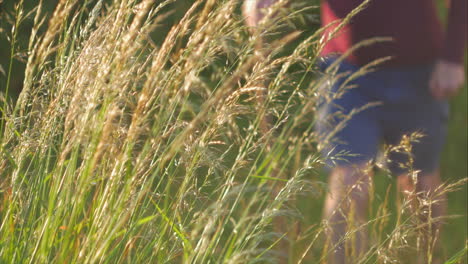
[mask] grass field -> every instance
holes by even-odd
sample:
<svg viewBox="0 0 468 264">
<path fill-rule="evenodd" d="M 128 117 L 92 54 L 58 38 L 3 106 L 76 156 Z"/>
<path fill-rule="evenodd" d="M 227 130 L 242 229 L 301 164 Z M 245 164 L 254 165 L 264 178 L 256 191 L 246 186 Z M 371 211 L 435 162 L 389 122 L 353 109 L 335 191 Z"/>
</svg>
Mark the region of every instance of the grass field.
<svg viewBox="0 0 468 264">
<path fill-rule="evenodd" d="M 3 71 L 0 75 L 1 88 L 0 183 L 0 263 L 276 263 L 280 260 L 292 263 L 323 263 L 332 249 L 325 247 L 324 231 L 327 227 L 321 216 L 327 181 L 318 149 L 318 140 L 313 128 L 319 90 L 324 80 L 315 65 L 322 43 L 317 25 L 318 10 L 303 5 L 284 13 L 279 5 L 261 25 L 263 34 L 250 34 L 239 11 L 241 5 L 237 0 L 155 1 L 60 0 L 54 5 L 40 0 L 34 8 L 29 1 L 18 0 L 15 5 L 7 2 L 1 14 L 2 40 L 8 39 L 8 58 L 0 61 Z M 363 227 L 369 230 L 371 245 L 366 254 L 355 263 L 414 263 L 424 225 L 417 214 L 410 213 L 406 200 L 397 203 L 394 179 L 379 171 L 375 176 L 369 222 Z M 466 215 L 467 139 L 467 87 L 452 101 L 449 135 L 442 162 L 443 177 L 448 183 L 444 188 L 449 195 L 449 216 L 442 238 L 444 260 L 448 263 L 466 263 L 467 219 Z M 260 38 L 271 38 L 261 54 L 254 50 Z M 296 33 L 308 23 L 315 25 L 303 34 Z M 15 94 L 16 86 L 23 88 L 21 93 Z"/>
</svg>

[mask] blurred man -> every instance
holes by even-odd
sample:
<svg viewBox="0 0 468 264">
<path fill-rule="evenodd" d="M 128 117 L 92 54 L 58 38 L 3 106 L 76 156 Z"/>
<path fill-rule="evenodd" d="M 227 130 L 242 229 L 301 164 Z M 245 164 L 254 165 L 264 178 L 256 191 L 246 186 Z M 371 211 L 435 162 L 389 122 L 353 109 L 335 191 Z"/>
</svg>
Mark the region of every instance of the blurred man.
<svg viewBox="0 0 468 264">
<path fill-rule="evenodd" d="M 352 248 L 346 255 L 343 237 L 349 227 L 365 223 L 368 204 L 368 190 L 372 174 L 368 164 L 376 158 L 379 144 L 383 142 L 394 145 L 399 144 L 403 137 L 413 132 L 420 132 L 425 135 L 409 149 L 411 153 L 390 153 L 388 168 L 397 178 L 400 190 L 431 197 L 437 201 L 429 205 L 421 216 L 428 224 L 424 251 L 438 251 L 440 219 L 446 213 L 446 197 L 436 191 L 440 185 L 439 160 L 447 130 L 448 108 L 447 99 L 457 94 L 464 81 L 464 56 L 466 41 L 467 24 L 466 20 L 467 0 L 451 0 L 446 30 L 442 29 L 433 0 L 373 0 L 332 38 L 327 43 L 321 53 L 323 59 L 320 66 L 324 69 L 333 63 L 340 54 L 344 54 L 361 41 L 376 37 L 391 37 L 392 41 L 375 43 L 355 50 L 339 65 L 338 73 L 354 73 L 364 65 L 381 58 L 392 57 L 375 70 L 348 83 L 357 87 L 348 91 L 341 97 L 322 104 L 322 117 L 317 127 L 319 134 L 324 135 L 334 133 L 334 140 L 330 141 L 324 149 L 325 157 L 330 168 L 329 191 L 325 202 L 324 218 L 328 220 L 331 227 L 328 234 L 332 263 L 352 263 L 351 255 L 358 256 L 363 254 L 366 248 L 366 235 L 364 231 L 357 232 Z M 321 5 L 322 26 L 328 26 L 323 36 L 328 36 L 338 25 L 330 23 L 342 20 L 364 0 L 322 0 Z M 248 26 L 256 27 L 263 16 L 265 8 L 273 4 L 276 0 L 245 0 L 244 13 Z M 381 104 L 353 115 L 342 130 L 334 131 L 337 124 L 342 121 L 335 113 L 348 114 L 353 110 L 377 101 Z M 345 80 L 338 80 L 332 84 L 332 91 L 337 91 Z M 345 159 L 331 159 L 341 153 L 350 153 Z M 426 264 L 430 260 L 420 260 Z"/>
</svg>

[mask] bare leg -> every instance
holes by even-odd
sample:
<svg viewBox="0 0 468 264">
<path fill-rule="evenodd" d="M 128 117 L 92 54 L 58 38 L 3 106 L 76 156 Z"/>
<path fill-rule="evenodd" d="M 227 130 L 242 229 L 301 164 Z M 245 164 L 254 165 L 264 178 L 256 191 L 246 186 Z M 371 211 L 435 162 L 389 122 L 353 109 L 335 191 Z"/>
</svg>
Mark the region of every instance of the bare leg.
<svg viewBox="0 0 468 264">
<path fill-rule="evenodd" d="M 364 251 L 367 245 L 367 232 L 362 228 L 359 229 L 350 243 L 343 240 L 347 231 L 353 231 L 367 220 L 367 214 L 369 194 L 369 186 L 371 182 L 371 173 L 367 166 L 360 166 L 356 167 L 341 167 L 333 169 L 330 175 L 329 182 L 329 192 L 326 198 L 324 213 L 325 220 L 328 220 L 329 226 L 327 231 L 329 250 L 331 248 L 330 263 L 339 264 L 343 264 L 350 259 L 349 263 L 353 263 L 352 259 L 361 255 Z M 345 244 L 351 244 L 347 251 L 352 253 L 347 257 Z"/>
<path fill-rule="evenodd" d="M 419 176 L 416 184 L 414 184 L 412 179 L 406 175 L 400 175 L 398 178 L 398 185 L 400 190 L 405 192 L 406 197 L 413 200 L 411 204 L 414 212 L 420 214 L 421 220 L 427 224 L 423 237 L 423 247 L 421 251 L 420 262 L 423 263 L 435 264 L 442 263 L 440 260 L 432 258 L 432 254 L 438 255 L 436 254 L 441 252 L 440 238 L 440 234 L 442 226 L 442 222 L 440 218 L 446 215 L 447 205 L 446 195 L 439 188 L 441 184 L 440 172 L 438 169 L 433 172 L 424 174 Z M 422 205 L 419 201 L 426 201 L 426 205 Z"/>
</svg>

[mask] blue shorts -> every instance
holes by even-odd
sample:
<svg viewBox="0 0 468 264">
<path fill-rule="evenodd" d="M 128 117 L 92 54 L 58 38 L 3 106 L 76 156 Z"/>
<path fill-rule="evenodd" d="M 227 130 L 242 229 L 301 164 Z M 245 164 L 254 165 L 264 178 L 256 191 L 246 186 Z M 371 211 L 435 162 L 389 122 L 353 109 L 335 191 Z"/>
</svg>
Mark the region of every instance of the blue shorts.
<svg viewBox="0 0 468 264">
<path fill-rule="evenodd" d="M 366 74 L 346 83 L 347 77 L 358 71 L 359 67 L 345 61 L 339 64 L 336 76 L 343 76 L 334 81 L 330 81 L 322 88 L 327 90 L 324 94 L 332 94 L 341 91 L 343 85 L 354 88 L 347 89 L 340 97 L 326 100 L 326 96 L 322 97 L 319 107 L 317 122 L 317 131 L 322 144 L 322 153 L 327 163 L 331 167 L 365 163 L 376 159 L 381 144 L 398 145 L 404 135 L 418 132 L 424 136 L 413 144 L 410 153 L 406 151 L 392 151 L 386 157 L 387 167 L 394 176 L 406 173 L 410 170 L 419 170 L 423 173 L 430 173 L 438 168 L 440 155 L 446 138 L 449 107 L 447 101 L 437 101 L 430 95 L 428 84 L 433 65 L 381 69 Z M 324 71 L 335 59 L 328 58 L 323 61 L 320 66 Z M 354 114 L 346 120 L 354 108 Z"/>
</svg>

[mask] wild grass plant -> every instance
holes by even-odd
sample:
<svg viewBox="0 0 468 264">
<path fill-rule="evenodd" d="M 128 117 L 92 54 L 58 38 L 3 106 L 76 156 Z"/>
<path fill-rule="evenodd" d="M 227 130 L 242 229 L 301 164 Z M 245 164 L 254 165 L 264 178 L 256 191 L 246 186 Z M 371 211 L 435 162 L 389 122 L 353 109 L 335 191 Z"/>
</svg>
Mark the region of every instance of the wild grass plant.
<svg viewBox="0 0 468 264">
<path fill-rule="evenodd" d="M 194 2 L 182 18 L 174 25 L 161 43 L 151 40 L 168 14 L 165 7 L 175 1 L 137 0 L 106 1 L 102 0 L 59 0 L 49 19 L 45 20 L 41 0 L 32 12 L 24 12 L 22 0 L 17 3 L 15 29 L 28 16 L 35 21 L 30 37 L 23 89 L 15 105 L 5 92 L 2 102 L 0 184 L 0 263 L 268 263 L 288 260 L 292 263 L 318 263 L 325 260 L 333 249 L 324 246 L 322 234 L 327 228 L 327 222 L 314 224 L 292 235 L 293 222 L 301 217 L 294 200 L 318 197 L 326 191 L 326 186 L 316 178 L 322 163 L 318 153 L 319 145 L 313 129 L 318 96 L 330 96 L 321 87 L 337 78 L 332 66 L 322 78 L 316 71 L 317 55 L 325 40 L 319 32 L 305 39 L 290 52 L 284 52 L 284 44 L 296 38 L 298 33 L 290 34 L 266 46 L 264 51 L 256 52 L 258 40 L 268 35 L 277 35 L 278 27 L 301 15 L 301 10 L 278 16 L 271 15 L 284 7 L 280 4 L 269 12 L 271 19 L 262 22 L 260 33 L 250 36 L 238 11 L 240 3 L 235 0 L 199 0 Z M 395 224 L 395 214 L 388 211 L 388 196 L 367 224 L 350 229 L 345 239 L 351 240 L 358 229 L 367 228 L 371 230 L 372 247 L 355 263 L 402 263 L 402 250 L 418 247 L 407 241 L 420 238 L 426 224 L 415 214 L 399 218 L 410 206 L 410 200 L 403 201 Z M 451 192 L 463 183 L 442 185 L 445 192 Z M 423 211 L 431 200 L 429 195 L 420 206 Z M 290 249 L 279 247 L 289 240 Z M 273 228 L 279 218 L 283 227 Z M 269 120 L 267 129 L 262 128 L 265 119 Z M 16 52 L 12 37 L 12 57 Z M 294 246 L 294 241 L 304 241 L 301 245 Z M 463 251 L 453 262 L 463 258 Z M 8 71 L 7 84 L 13 73 Z"/>
</svg>

